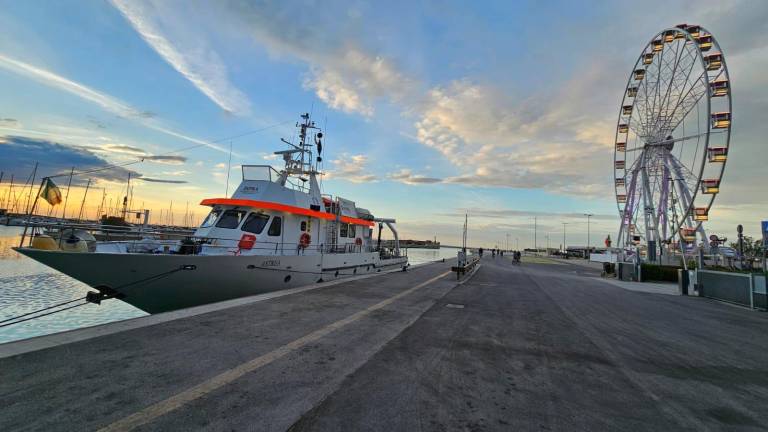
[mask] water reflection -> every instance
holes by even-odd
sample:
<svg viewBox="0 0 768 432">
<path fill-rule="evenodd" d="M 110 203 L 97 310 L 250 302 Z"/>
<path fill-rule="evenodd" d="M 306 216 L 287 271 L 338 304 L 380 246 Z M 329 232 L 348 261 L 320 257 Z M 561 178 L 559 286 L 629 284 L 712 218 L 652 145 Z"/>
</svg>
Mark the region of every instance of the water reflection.
<svg viewBox="0 0 768 432">
<path fill-rule="evenodd" d="M 23 228 L 0 226 L 0 320 L 73 299 L 85 296 L 90 288 L 86 285 L 17 253 L 10 248 L 18 246 Z M 15 325 L 0 328 L 0 343 L 53 333 L 146 315 L 143 311 L 117 300 L 108 300 L 99 305 L 90 304 L 70 310 Z"/>
</svg>

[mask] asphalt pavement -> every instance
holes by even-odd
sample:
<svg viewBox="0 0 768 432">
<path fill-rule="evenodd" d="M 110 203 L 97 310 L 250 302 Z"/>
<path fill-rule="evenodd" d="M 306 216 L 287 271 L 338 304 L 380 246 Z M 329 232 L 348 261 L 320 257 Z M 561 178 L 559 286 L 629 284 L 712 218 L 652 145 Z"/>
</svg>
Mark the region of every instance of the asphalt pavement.
<svg viewBox="0 0 768 432">
<path fill-rule="evenodd" d="M 486 257 L 475 276 L 458 286 L 447 262 L 327 287 L 0 359 L 0 430 L 205 430 L 292 431 L 601 430 L 765 430 L 768 418 L 768 315 L 704 299 L 628 291 L 600 280 L 598 271 L 565 263 L 527 262 L 517 266 L 508 259 Z"/>
</svg>

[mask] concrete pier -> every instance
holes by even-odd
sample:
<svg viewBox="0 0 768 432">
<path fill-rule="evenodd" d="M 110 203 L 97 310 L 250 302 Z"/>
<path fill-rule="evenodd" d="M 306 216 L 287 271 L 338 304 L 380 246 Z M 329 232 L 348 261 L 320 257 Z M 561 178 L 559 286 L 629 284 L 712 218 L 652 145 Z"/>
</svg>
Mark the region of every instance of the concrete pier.
<svg viewBox="0 0 768 432">
<path fill-rule="evenodd" d="M 251 431 L 418 430 L 765 430 L 768 390 L 768 315 L 704 299 L 630 291 L 602 281 L 596 269 L 544 260 L 515 265 L 507 258 L 485 258 L 476 273 L 460 285 L 448 271 L 452 263 L 437 263 L 398 273 L 346 282 L 131 329 L 0 359 L 0 430 L 246 430 Z"/>
</svg>

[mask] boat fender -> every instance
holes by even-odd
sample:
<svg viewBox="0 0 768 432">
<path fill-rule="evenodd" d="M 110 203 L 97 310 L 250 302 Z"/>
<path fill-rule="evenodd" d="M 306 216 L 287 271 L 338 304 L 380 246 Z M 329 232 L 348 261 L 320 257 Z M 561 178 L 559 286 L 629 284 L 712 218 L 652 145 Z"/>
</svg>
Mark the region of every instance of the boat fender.
<svg viewBox="0 0 768 432">
<path fill-rule="evenodd" d="M 35 249 L 46 250 L 58 250 L 59 248 L 55 240 L 50 236 L 42 234 L 38 234 L 33 237 L 31 248 Z"/>
<path fill-rule="evenodd" d="M 299 246 L 303 249 L 308 247 L 311 242 L 311 238 L 310 234 L 305 232 L 306 233 L 302 233 L 299 239 Z"/>
</svg>

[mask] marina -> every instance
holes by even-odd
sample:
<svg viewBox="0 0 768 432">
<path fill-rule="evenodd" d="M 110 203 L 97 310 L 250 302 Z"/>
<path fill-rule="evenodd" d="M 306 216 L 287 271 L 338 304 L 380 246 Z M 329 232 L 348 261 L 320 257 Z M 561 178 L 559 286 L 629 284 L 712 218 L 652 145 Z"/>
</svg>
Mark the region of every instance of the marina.
<svg viewBox="0 0 768 432">
<path fill-rule="evenodd" d="M 763 113 L 768 92 L 757 77 L 766 66 L 759 23 L 768 20 L 767 4 L 705 0 L 691 6 L 648 0 L 642 5 L 565 2 L 413 3 L 380 6 L 372 3 L 198 2 L 191 7 L 174 1 L 114 0 L 77 4 L 19 2 L 3 5 L 0 21 L 11 37 L 0 40 L 0 389 L 0 431 L 472 431 L 768 431 L 768 226 Z"/>
</svg>

